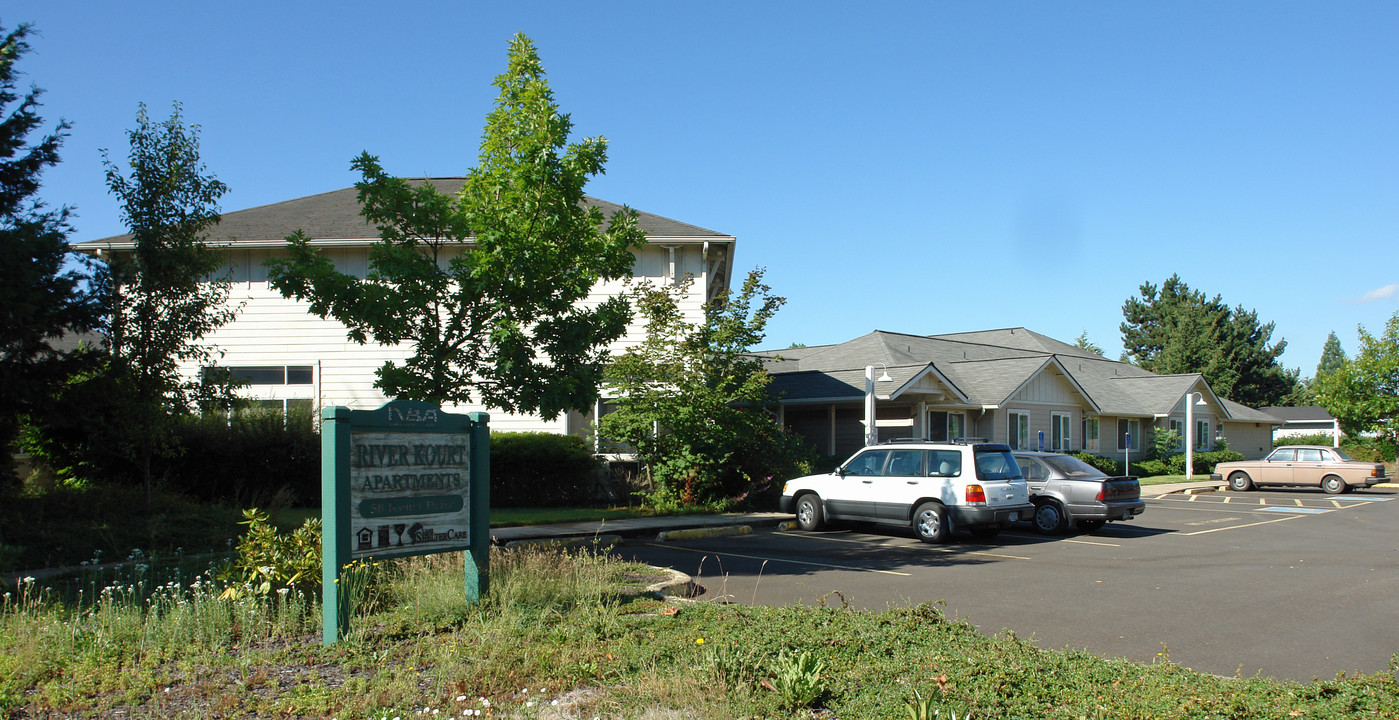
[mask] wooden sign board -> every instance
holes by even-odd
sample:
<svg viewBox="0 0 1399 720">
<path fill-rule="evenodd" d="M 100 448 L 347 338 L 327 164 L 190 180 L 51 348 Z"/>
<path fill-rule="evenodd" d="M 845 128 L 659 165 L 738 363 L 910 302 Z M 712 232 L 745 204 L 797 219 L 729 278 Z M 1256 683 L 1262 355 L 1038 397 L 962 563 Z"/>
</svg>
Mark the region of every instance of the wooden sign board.
<svg viewBox="0 0 1399 720">
<path fill-rule="evenodd" d="M 338 584 L 345 565 L 355 560 L 388 558 L 466 550 L 466 603 L 476 603 L 486 588 L 489 554 L 489 417 L 484 413 L 453 415 L 426 403 L 396 400 L 373 410 L 358 411 L 338 406 L 322 410 L 322 481 L 323 639 L 328 646 L 348 631 L 349 609 Z"/>
</svg>

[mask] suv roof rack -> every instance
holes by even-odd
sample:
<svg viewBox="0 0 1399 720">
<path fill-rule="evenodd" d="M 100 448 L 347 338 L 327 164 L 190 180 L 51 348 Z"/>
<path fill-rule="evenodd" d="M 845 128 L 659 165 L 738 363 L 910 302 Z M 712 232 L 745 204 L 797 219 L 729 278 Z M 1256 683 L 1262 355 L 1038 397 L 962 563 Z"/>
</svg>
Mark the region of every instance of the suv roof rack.
<svg viewBox="0 0 1399 720">
<path fill-rule="evenodd" d="M 931 442 L 922 438 L 891 438 L 891 439 L 879 441 L 879 444 L 917 443 Z"/>
<path fill-rule="evenodd" d="M 951 440 L 952 444 L 968 445 L 984 443 L 988 442 L 988 439 L 983 437 L 959 437 Z"/>
</svg>

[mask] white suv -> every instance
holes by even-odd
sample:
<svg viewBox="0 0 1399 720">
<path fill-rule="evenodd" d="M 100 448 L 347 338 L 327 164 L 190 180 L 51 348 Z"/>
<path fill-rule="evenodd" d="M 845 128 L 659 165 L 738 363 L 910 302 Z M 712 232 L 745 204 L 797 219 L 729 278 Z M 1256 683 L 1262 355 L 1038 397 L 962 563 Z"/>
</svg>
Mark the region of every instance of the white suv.
<svg viewBox="0 0 1399 720">
<path fill-rule="evenodd" d="M 1034 509 L 1021 471 L 1007 445 L 964 441 L 945 443 L 904 441 L 865 447 L 831 473 L 797 478 L 785 483 L 780 504 L 781 512 L 794 512 L 802 530 L 819 530 L 827 520 L 852 520 L 912 526 L 919 538 L 928 543 L 947 542 L 955 529 L 966 528 L 979 537 L 990 537 L 1012 522 L 1032 517 Z"/>
</svg>

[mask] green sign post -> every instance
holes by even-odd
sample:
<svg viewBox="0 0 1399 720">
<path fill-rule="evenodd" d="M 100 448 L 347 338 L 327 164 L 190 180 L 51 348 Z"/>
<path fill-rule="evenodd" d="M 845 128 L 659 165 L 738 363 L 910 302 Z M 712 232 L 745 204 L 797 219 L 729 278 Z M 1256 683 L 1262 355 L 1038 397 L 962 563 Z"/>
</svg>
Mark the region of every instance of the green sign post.
<svg viewBox="0 0 1399 720">
<path fill-rule="evenodd" d="M 337 406 L 322 409 L 322 469 L 323 525 L 322 529 L 323 643 L 330 646 L 348 632 L 350 609 L 340 582 L 345 566 L 356 559 L 396 557 L 465 550 L 465 602 L 475 604 L 488 589 L 489 551 L 489 416 L 485 413 L 451 414 L 426 403 L 394 400 L 375 410 L 359 411 Z"/>
</svg>

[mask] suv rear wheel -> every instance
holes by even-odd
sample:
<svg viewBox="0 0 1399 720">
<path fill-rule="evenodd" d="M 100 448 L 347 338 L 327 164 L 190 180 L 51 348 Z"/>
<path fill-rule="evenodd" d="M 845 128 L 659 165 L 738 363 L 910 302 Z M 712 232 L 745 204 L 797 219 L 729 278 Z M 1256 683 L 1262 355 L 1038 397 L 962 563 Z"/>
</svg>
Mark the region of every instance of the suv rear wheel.
<svg viewBox="0 0 1399 720">
<path fill-rule="evenodd" d="M 946 509 L 938 503 L 929 501 L 919 505 L 914 514 L 913 521 L 913 527 L 920 540 L 927 543 L 938 544 L 945 543 L 950 539 L 951 531 Z"/>
</svg>

